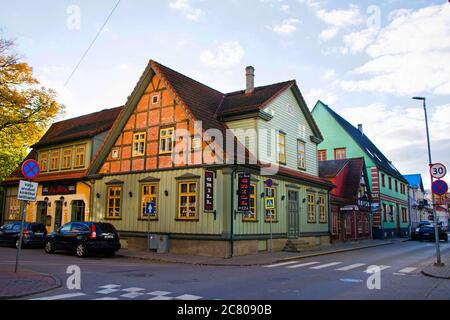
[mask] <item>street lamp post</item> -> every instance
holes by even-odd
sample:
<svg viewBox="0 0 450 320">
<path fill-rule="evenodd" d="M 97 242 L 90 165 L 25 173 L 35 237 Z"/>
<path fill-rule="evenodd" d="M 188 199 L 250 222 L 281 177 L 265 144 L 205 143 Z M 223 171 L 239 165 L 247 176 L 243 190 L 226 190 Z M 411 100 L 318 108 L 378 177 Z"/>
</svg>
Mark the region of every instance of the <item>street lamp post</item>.
<svg viewBox="0 0 450 320">
<path fill-rule="evenodd" d="M 433 217 L 435 228 L 435 240 L 436 256 L 437 260 L 435 264 L 437 266 L 443 266 L 441 259 L 439 239 L 438 223 L 435 205 L 435 196 L 433 192 L 432 193 L 433 213 Z M 430 143 L 429 130 L 427 113 L 426 106 L 426 98 L 424 97 L 413 97 L 414 100 L 420 100 L 423 102 L 423 106 L 425 115 L 425 119 L 427 139 L 428 151 L 429 163 L 429 167 L 431 167 L 432 163 L 431 150 Z M 431 174 L 430 173 L 431 183 L 431 187 L 433 184 L 434 180 Z"/>
</svg>

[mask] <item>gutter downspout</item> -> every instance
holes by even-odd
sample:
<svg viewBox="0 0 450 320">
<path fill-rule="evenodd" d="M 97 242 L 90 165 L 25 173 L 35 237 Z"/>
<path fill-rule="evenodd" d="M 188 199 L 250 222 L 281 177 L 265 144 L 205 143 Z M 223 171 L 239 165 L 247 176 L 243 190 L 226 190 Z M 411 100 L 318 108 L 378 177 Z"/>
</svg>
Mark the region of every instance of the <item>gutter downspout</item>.
<svg viewBox="0 0 450 320">
<path fill-rule="evenodd" d="M 236 167 L 232 170 L 231 175 L 231 197 L 230 222 L 230 257 L 228 258 L 232 258 L 234 254 L 234 236 L 233 238 L 234 229 L 234 188 L 235 174 L 238 168 Z"/>
<path fill-rule="evenodd" d="M 91 180 L 91 184 L 86 183 L 85 181 L 80 181 L 84 184 L 89 187 L 90 191 L 89 202 L 89 217 L 88 221 L 93 221 L 93 203 L 94 199 L 93 194 L 93 190 L 92 185 L 94 184 L 94 180 Z"/>
</svg>

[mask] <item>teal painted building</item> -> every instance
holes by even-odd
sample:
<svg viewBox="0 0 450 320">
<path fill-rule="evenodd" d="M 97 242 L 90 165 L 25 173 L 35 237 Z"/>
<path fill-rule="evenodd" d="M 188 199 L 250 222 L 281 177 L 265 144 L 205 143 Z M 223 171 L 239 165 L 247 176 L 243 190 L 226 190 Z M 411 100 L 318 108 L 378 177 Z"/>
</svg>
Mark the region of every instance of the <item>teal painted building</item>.
<svg viewBox="0 0 450 320">
<path fill-rule="evenodd" d="M 372 194 L 372 219 L 373 237 L 378 239 L 409 235 L 409 223 L 407 186 L 408 182 L 395 167 L 371 141 L 363 132 L 362 125 L 355 127 L 322 102 L 318 100 L 312 112 L 314 118 L 325 140 L 318 145 L 318 160 L 335 160 L 349 158 L 364 157 L 367 169 L 367 174 Z"/>
</svg>

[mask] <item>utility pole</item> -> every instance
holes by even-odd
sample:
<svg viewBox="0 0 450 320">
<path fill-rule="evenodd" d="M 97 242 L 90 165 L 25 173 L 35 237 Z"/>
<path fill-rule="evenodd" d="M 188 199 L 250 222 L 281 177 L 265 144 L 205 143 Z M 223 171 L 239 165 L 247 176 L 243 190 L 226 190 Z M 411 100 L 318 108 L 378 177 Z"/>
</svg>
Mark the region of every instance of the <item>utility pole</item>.
<svg viewBox="0 0 450 320">
<path fill-rule="evenodd" d="M 436 256 L 437 260 L 434 266 L 442 266 L 444 265 L 441 260 L 438 225 L 436 210 L 435 203 L 435 195 L 432 191 L 433 218 L 435 229 L 435 242 Z M 427 137 L 428 155 L 429 161 L 429 167 L 431 167 L 432 163 L 431 149 L 430 145 L 430 141 L 428 121 L 426 105 L 426 97 L 413 97 L 414 100 L 421 100 L 423 103 L 424 112 L 425 116 L 426 131 Z M 430 173 L 431 185 L 432 186 L 434 181 L 433 177 Z"/>
</svg>

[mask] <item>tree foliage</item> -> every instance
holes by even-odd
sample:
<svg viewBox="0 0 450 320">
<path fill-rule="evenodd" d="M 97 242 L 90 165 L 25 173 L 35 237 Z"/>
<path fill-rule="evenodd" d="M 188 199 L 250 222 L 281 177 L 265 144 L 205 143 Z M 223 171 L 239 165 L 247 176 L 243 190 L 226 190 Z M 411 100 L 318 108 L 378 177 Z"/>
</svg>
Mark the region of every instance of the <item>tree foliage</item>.
<svg viewBox="0 0 450 320">
<path fill-rule="evenodd" d="M 4 180 L 20 163 L 29 151 L 30 146 L 37 142 L 42 136 L 53 120 L 64 111 L 64 106 L 57 102 L 56 94 L 52 89 L 47 89 L 40 85 L 38 80 L 34 78 L 32 68 L 18 56 L 14 50 L 15 46 L 14 41 L 0 37 L 0 181 Z"/>
</svg>

